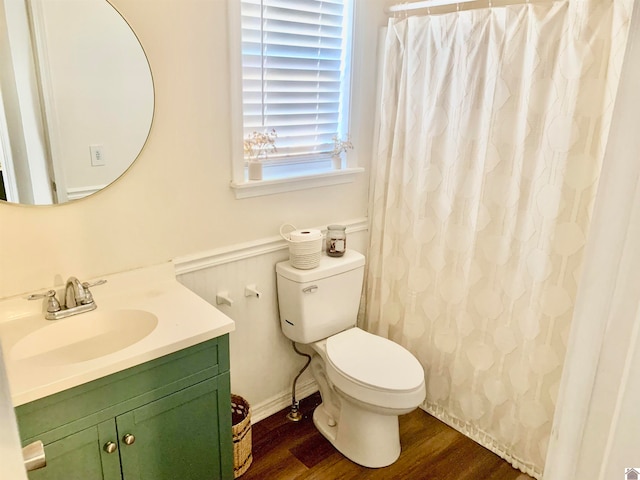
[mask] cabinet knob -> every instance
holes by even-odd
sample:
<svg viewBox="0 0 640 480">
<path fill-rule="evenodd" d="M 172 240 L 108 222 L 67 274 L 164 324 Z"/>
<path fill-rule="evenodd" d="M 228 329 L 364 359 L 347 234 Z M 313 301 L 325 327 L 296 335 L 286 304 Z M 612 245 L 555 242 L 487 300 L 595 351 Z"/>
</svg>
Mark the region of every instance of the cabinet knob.
<svg viewBox="0 0 640 480">
<path fill-rule="evenodd" d="M 110 441 L 105 444 L 103 448 L 108 454 L 114 453 L 117 449 L 117 444 L 113 442 Z"/>
<path fill-rule="evenodd" d="M 132 445 L 135 441 L 135 436 L 132 434 L 125 434 L 123 438 L 124 443 L 127 445 Z"/>
</svg>

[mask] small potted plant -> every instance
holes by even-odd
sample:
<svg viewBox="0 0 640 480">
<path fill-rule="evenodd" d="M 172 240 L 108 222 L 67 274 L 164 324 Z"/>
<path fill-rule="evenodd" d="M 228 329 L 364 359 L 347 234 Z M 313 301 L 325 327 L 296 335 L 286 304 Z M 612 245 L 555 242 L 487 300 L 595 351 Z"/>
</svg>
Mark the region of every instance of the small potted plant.
<svg viewBox="0 0 640 480">
<path fill-rule="evenodd" d="M 277 136 L 276 130 L 273 129 L 269 132 L 262 133 L 255 131 L 246 137 L 244 141 L 244 154 L 248 161 L 248 174 L 249 180 L 262 180 L 262 161 L 268 158 L 269 153 L 277 151 L 275 144 Z"/>
<path fill-rule="evenodd" d="M 332 154 L 333 168 L 337 170 L 342 168 L 342 153 L 354 148 L 353 147 L 348 134 L 345 139 L 341 139 L 338 135 L 333 136 L 334 148 Z"/>
</svg>

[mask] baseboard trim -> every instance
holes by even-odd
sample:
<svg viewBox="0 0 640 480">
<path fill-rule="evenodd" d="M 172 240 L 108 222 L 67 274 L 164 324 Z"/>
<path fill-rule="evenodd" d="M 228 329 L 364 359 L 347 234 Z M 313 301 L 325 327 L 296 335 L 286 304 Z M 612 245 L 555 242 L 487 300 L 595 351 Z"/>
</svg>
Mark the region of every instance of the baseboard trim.
<svg viewBox="0 0 640 480">
<path fill-rule="evenodd" d="M 70 188 L 67 189 L 67 200 L 75 200 L 83 198 L 97 192 L 106 187 L 106 185 L 98 185 L 96 186 L 90 186 Z"/>
<path fill-rule="evenodd" d="M 251 405 L 251 420 L 254 424 L 270 416 L 291 405 L 291 391 L 287 390 L 264 401 L 256 405 Z M 318 385 L 313 379 L 297 386 L 296 393 L 296 400 L 300 401 L 318 391 Z"/>
<path fill-rule="evenodd" d="M 288 245 L 284 239 L 278 235 L 249 242 L 237 244 L 200 253 L 178 257 L 173 260 L 175 268 L 176 275 L 180 275 L 205 269 L 253 257 L 287 249 Z M 347 226 L 347 233 L 363 231 L 368 230 L 368 218 L 363 218 L 346 221 L 340 223 Z M 316 227 L 322 229 L 327 227 Z"/>
</svg>

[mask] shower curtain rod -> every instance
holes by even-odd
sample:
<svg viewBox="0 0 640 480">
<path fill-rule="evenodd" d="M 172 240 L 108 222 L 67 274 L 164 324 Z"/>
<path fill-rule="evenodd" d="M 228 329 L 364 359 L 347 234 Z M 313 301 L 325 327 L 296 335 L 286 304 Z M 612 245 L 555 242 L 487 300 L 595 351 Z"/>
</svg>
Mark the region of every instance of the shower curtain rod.
<svg viewBox="0 0 640 480">
<path fill-rule="evenodd" d="M 406 12 L 414 10 L 422 9 L 441 6 L 453 5 L 474 2 L 479 0 L 421 0 L 423 1 L 405 2 L 393 5 L 386 8 L 386 13 L 391 13 Z M 530 3 L 531 0 L 517 0 L 513 3 Z M 558 0 L 551 0 L 552 2 Z"/>
<path fill-rule="evenodd" d="M 393 5 L 387 8 L 387 13 L 393 13 L 402 12 L 420 9 L 440 6 L 453 5 L 461 3 L 466 3 L 475 1 L 477 0 L 422 0 L 424 1 L 408 2 Z"/>
</svg>

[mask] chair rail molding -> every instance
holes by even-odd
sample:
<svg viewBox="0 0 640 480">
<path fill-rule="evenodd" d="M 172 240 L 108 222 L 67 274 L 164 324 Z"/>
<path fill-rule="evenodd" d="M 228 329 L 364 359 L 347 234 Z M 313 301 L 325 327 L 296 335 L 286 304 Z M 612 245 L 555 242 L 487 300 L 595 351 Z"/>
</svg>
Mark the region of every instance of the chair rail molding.
<svg viewBox="0 0 640 480">
<path fill-rule="evenodd" d="M 173 261 L 176 275 L 181 275 L 245 259 L 289 248 L 287 242 L 279 235 L 275 236 L 258 239 L 252 241 L 232 245 L 194 254 L 177 257 Z M 364 217 L 346 221 L 336 222 L 347 226 L 347 234 L 364 231 L 368 231 L 368 218 Z M 321 227 L 308 227 L 325 230 L 326 226 Z"/>
</svg>

